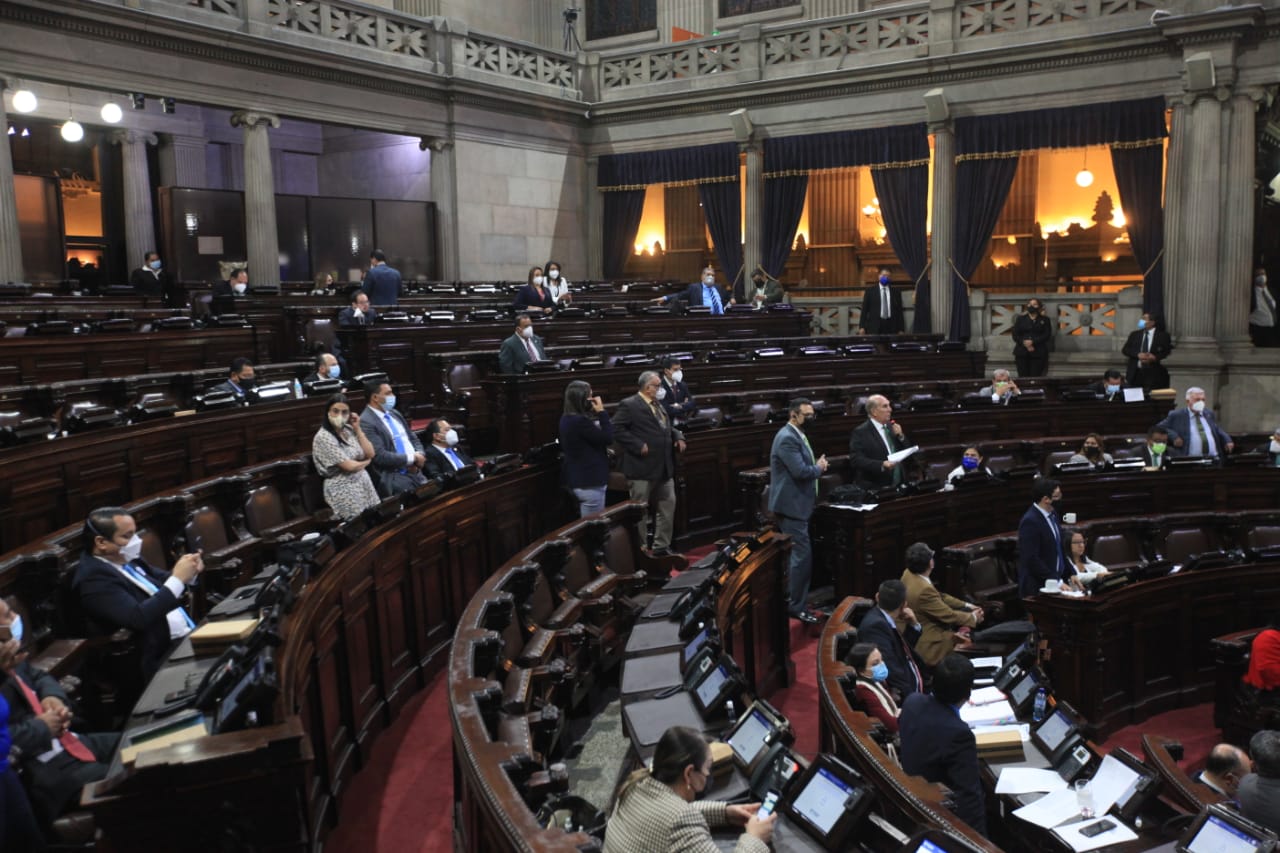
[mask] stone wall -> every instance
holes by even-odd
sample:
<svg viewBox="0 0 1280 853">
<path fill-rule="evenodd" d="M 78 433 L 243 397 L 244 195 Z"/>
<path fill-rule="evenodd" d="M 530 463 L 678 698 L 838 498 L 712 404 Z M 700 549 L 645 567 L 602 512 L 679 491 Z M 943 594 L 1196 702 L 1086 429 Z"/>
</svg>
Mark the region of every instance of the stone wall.
<svg viewBox="0 0 1280 853">
<path fill-rule="evenodd" d="M 351 129 L 325 127 L 323 151 L 318 158 L 318 194 L 325 196 L 353 197 L 421 201 L 430 201 L 430 152 L 421 149 L 419 138 Z"/>
</svg>

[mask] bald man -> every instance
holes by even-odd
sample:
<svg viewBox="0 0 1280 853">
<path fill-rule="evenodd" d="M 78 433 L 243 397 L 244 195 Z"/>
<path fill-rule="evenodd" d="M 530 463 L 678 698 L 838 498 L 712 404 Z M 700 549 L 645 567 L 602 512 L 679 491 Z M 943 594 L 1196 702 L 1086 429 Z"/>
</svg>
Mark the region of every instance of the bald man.
<svg viewBox="0 0 1280 853">
<path fill-rule="evenodd" d="M 892 420 L 892 406 L 889 400 L 881 395 L 872 395 L 866 402 L 867 421 L 852 431 L 849 446 L 850 463 L 854 470 L 857 484 L 866 489 L 875 490 L 899 485 L 904 481 L 901 463 L 889 461 L 888 457 L 891 453 L 903 450 L 910 446 L 900 425 Z"/>
<path fill-rule="evenodd" d="M 1223 743 L 1214 746 L 1206 760 L 1205 768 L 1193 779 L 1232 799 L 1236 796 L 1240 780 L 1251 771 L 1251 762 L 1245 751 L 1231 744 Z"/>
</svg>

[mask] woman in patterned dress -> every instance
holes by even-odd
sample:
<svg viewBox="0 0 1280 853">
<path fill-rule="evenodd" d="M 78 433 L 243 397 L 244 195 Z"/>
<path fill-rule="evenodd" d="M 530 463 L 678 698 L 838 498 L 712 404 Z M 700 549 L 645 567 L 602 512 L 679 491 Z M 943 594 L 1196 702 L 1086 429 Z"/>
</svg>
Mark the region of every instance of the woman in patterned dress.
<svg viewBox="0 0 1280 853">
<path fill-rule="evenodd" d="M 353 415 L 344 396 L 338 393 L 329 398 L 323 423 L 313 438 L 312 457 L 314 465 L 324 480 L 324 499 L 339 518 L 346 520 L 356 517 L 364 510 L 377 504 L 380 499 L 366 470 L 375 453 L 369 441 L 361 429 L 358 417 Z"/>
</svg>

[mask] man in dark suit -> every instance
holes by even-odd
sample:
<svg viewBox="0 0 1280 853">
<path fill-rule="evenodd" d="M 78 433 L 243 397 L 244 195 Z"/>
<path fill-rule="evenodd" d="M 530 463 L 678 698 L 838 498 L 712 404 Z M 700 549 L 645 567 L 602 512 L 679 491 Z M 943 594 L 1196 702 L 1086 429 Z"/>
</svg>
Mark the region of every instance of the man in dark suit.
<svg viewBox="0 0 1280 853">
<path fill-rule="evenodd" d="M 656 557 L 670 554 L 676 497 L 674 487 L 674 451 L 683 452 L 686 446 L 682 432 L 674 426 L 657 401 L 660 378 L 656 371 L 643 371 L 638 380 L 638 393 L 623 399 L 618 405 L 613 420 L 615 439 L 622 449 L 621 470 L 627 480 L 630 499 L 645 502 L 646 512 L 641 524 L 642 535 L 647 531 L 651 514 L 655 518 L 652 552 Z"/>
<path fill-rule="evenodd" d="M 1023 597 L 1034 595 L 1050 580 L 1058 580 L 1065 584 L 1079 585 L 1075 578 L 1075 571 L 1065 556 L 1064 541 L 1058 509 L 1062 499 L 1062 490 L 1058 481 L 1050 478 L 1038 478 L 1033 483 L 1033 505 L 1024 513 L 1018 528 L 1018 566 L 1019 594 Z"/>
<path fill-rule="evenodd" d="M 877 489 L 900 485 L 904 479 L 902 463 L 889 461 L 888 456 L 893 452 L 907 449 L 909 445 L 901 426 L 891 419 L 892 407 L 888 399 L 881 395 L 872 395 L 866 402 L 867 421 L 852 430 L 849 446 L 849 457 L 857 484 L 869 489 Z"/>
<path fill-rule="evenodd" d="M 681 363 L 678 359 L 667 357 L 661 361 L 662 370 L 659 400 L 669 418 L 679 426 L 685 421 L 697 414 L 697 406 L 687 384 L 684 380 Z"/>
<path fill-rule="evenodd" d="M 975 735 L 960 717 L 959 710 L 971 695 L 974 672 L 973 664 L 964 656 L 954 652 L 945 656 L 934 671 L 931 694 L 919 693 L 905 698 L 899 718 L 900 752 L 903 769 L 910 774 L 922 776 L 930 782 L 945 784 L 953 793 L 956 814 L 983 836 L 987 834 L 985 799 L 981 781 Z"/>
<path fill-rule="evenodd" d="M 434 419 L 428 424 L 427 431 L 431 443 L 424 448 L 424 473 L 429 478 L 442 477 L 453 473 L 461 468 L 475 464 L 471 457 L 458 447 L 459 437 L 449 422 L 443 419 Z"/>
<path fill-rule="evenodd" d="M 878 283 L 867 288 L 864 292 L 859 323 L 858 334 L 901 334 L 904 330 L 904 312 L 901 293 L 892 289 L 888 269 L 883 268 L 879 270 Z"/>
<path fill-rule="evenodd" d="M 1162 363 L 1172 352 L 1171 338 L 1158 317 L 1144 312 L 1136 330 L 1130 333 L 1121 351 L 1128 359 L 1126 381 L 1129 386 L 1140 386 L 1148 393 L 1155 388 L 1165 388 L 1169 386 L 1169 373 Z"/>
<path fill-rule="evenodd" d="M 1248 754 L 1238 747 L 1227 743 L 1220 743 L 1213 747 L 1206 759 L 1204 769 L 1192 776 L 1192 781 L 1199 782 L 1230 799 L 1234 799 L 1241 779 L 1250 772 L 1251 766 Z"/>
<path fill-rule="evenodd" d="M 212 287 L 212 297 L 210 305 L 210 312 L 215 315 L 237 313 L 237 300 L 244 297 L 247 292 L 248 284 L 248 274 L 246 268 L 242 267 L 233 271 L 228 281 L 216 281 Z"/>
<path fill-rule="evenodd" d="M 397 305 L 402 288 L 402 279 L 399 271 L 387 265 L 385 253 L 378 248 L 370 253 L 370 267 L 363 281 L 363 289 L 373 305 Z"/>
<path fill-rule="evenodd" d="M 109 634 L 121 628 L 134 632 L 141 642 L 140 668 L 144 683 L 155 674 L 173 642 L 183 637 L 194 628 L 194 623 L 179 602 L 187 587 L 203 569 L 200 552 L 179 557 L 169 575 L 152 567 L 140 558 L 142 543 L 133 517 L 122 508 L 106 507 L 93 510 L 85 522 L 85 546 L 71 585 L 81 606 L 101 634 Z"/>
<path fill-rule="evenodd" d="M 132 272 L 130 278 L 130 285 L 137 294 L 149 296 L 162 296 L 168 289 L 168 273 L 163 271 L 163 265 L 158 253 L 154 251 L 148 251 L 145 256 L 144 264 Z"/>
<path fill-rule="evenodd" d="M 708 307 L 712 314 L 724 314 L 724 306 L 735 304 L 735 300 L 730 292 L 717 286 L 714 269 L 709 265 L 702 270 L 701 281 L 689 285 L 685 292 L 654 298 L 654 302 L 668 304 L 673 300 L 683 301 L 690 307 Z"/>
<path fill-rule="evenodd" d="M 797 398 L 790 402 L 788 423 L 780 429 L 773 440 L 770 456 L 770 479 L 768 508 L 777 517 L 779 530 L 792 538 L 789 562 L 789 612 L 792 617 L 809 624 L 815 624 L 819 621 L 807 608 L 812 563 L 809 530 L 809 520 L 817 499 L 818 480 L 829 466 L 825 455 L 816 458 L 810 443 L 803 430 L 806 423 L 815 417 L 814 409 L 809 399 Z"/>
<path fill-rule="evenodd" d="M 68 697 L 55 677 L 24 660 L 7 669 L 8 678 L 0 686 L 0 693 L 10 708 L 8 727 L 13 742 L 20 750 L 23 770 L 33 805 L 42 822 L 48 824 L 76 803 L 83 785 L 105 778 L 108 764 L 119 739 L 119 733 L 78 734 L 70 731 L 73 714 L 68 705 Z M 22 641 L 24 632 L 22 619 L 5 600 L 0 599 L 0 627 L 8 628 L 14 639 Z"/>
<path fill-rule="evenodd" d="M 1102 380 L 1086 387 L 1107 402 L 1123 402 L 1124 398 L 1123 392 L 1125 385 L 1123 375 L 1119 370 L 1112 368 L 1106 370 Z"/>
<path fill-rule="evenodd" d="M 867 611 L 858 628 L 858 640 L 875 644 L 880 651 L 889 670 L 886 682 L 900 699 L 923 690 L 924 686 L 921 664 L 913 649 L 921 634 L 921 628 L 907 602 L 907 589 L 901 580 L 889 579 L 881 583 L 875 597 L 877 607 Z M 899 622 L 906 626 L 900 631 L 898 627 Z"/>
<path fill-rule="evenodd" d="M 1241 779 L 1237 792 L 1240 809 L 1244 816 L 1280 833 L 1280 731 L 1265 729 L 1254 734 L 1249 743 L 1249 753 L 1253 763 L 1253 772 Z"/>
<path fill-rule="evenodd" d="M 251 361 L 244 357 L 236 357 L 229 366 L 228 379 L 209 390 L 216 392 L 230 392 L 243 402 L 247 402 L 246 396 L 255 386 L 256 381 L 254 367 Z"/>
<path fill-rule="evenodd" d="M 9 761 L 11 738 L 8 725 L 10 709 L 7 701 L 0 694 L 0 850 L 42 850 L 44 843 L 43 837 L 30 802 L 22 782 L 18 776 L 15 763 Z M 17 663 L 22 655 L 19 642 L 15 640 L 0 641 L 0 688 L 4 688 L 10 679 L 8 673 Z"/>
<path fill-rule="evenodd" d="M 425 461 L 422 443 L 405 418 L 395 407 L 396 398 L 389 383 L 375 379 L 364 384 L 367 404 L 360 416 L 360 424 L 375 453 L 368 470 L 378 493 L 383 498 L 415 489 L 427 481 L 422 471 Z"/>
<path fill-rule="evenodd" d="M 1221 459 L 1234 450 L 1233 440 L 1218 425 L 1212 411 L 1207 405 L 1203 388 L 1192 386 L 1185 391 L 1186 406 L 1173 411 L 1157 425 L 1167 431 L 1172 444 L 1172 454 L 1177 457 L 1188 456 L 1198 456 Z"/>
<path fill-rule="evenodd" d="M 1042 376 L 1047 372 L 1049 352 L 1053 337 L 1053 324 L 1044 313 L 1043 303 L 1037 298 L 1033 297 L 1027 301 L 1025 312 L 1016 318 L 1011 333 L 1014 340 L 1014 356 L 1019 378 Z"/>
<path fill-rule="evenodd" d="M 371 307 L 369 297 L 363 290 L 354 290 L 351 295 L 350 304 L 339 312 L 338 319 L 339 326 L 348 328 L 372 325 L 377 322 L 377 311 Z"/>
<path fill-rule="evenodd" d="M 1145 444 L 1141 452 L 1141 457 L 1146 468 L 1159 469 L 1167 468 L 1170 456 L 1168 445 L 1169 437 L 1168 432 L 1159 426 L 1155 426 L 1148 430 Z"/>
<path fill-rule="evenodd" d="M 525 372 L 525 366 L 531 362 L 547 360 L 542 339 L 533 333 L 532 320 L 526 315 L 522 314 L 517 317 L 514 334 L 504 340 L 500 348 L 499 355 L 500 372 L 504 374 L 521 374 Z"/>
</svg>

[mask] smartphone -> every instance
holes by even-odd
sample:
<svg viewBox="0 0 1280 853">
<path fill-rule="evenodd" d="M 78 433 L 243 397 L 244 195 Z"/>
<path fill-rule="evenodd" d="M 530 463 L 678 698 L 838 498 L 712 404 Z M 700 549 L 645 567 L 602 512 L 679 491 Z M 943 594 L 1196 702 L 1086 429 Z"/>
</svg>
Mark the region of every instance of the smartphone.
<svg viewBox="0 0 1280 853">
<path fill-rule="evenodd" d="M 1115 828 L 1116 824 L 1106 818 L 1079 831 L 1082 836 L 1092 838 Z"/>
<path fill-rule="evenodd" d="M 757 820 L 765 820 L 772 814 L 776 805 L 779 795 L 777 791 L 769 791 L 765 799 L 756 814 Z"/>
</svg>

